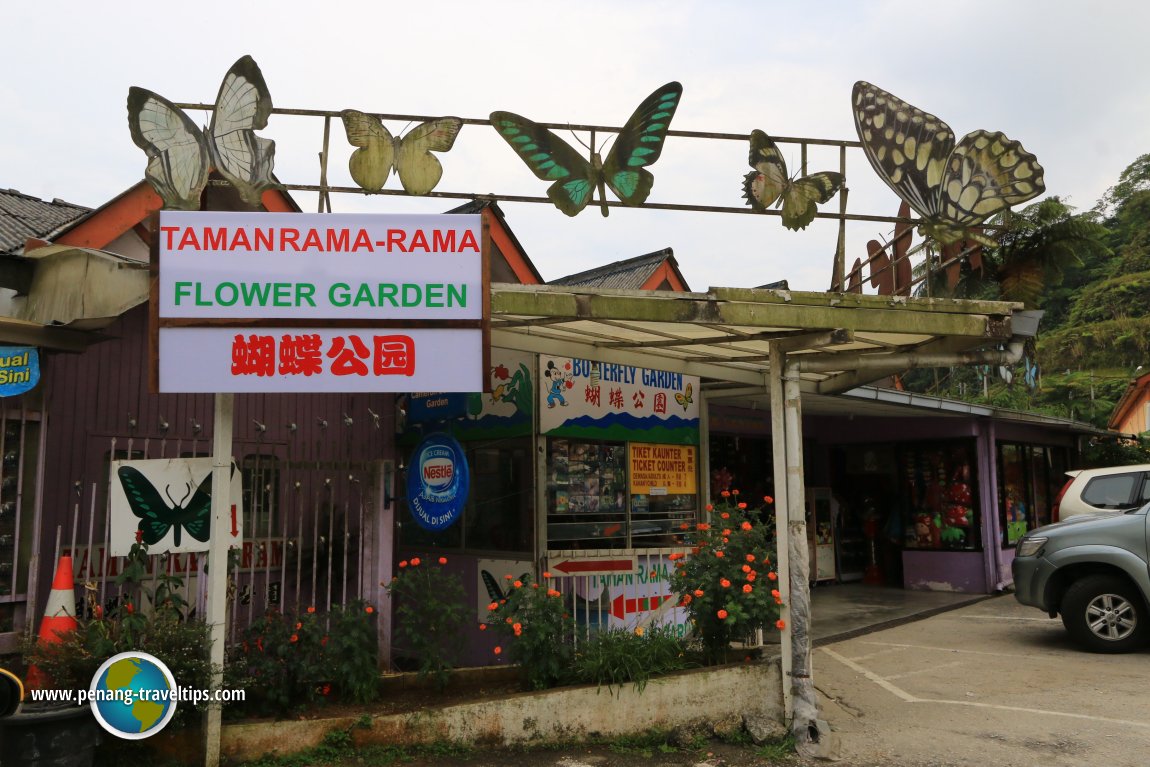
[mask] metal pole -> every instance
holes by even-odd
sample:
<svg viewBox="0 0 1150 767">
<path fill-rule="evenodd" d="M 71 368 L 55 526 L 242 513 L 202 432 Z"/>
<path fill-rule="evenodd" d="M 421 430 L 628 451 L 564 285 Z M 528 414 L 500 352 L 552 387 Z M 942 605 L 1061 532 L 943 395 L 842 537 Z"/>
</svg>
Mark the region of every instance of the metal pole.
<svg viewBox="0 0 1150 767">
<path fill-rule="evenodd" d="M 228 548 L 229 538 L 224 532 L 229 529 L 231 501 L 230 497 L 234 403 L 234 394 L 215 394 L 212 463 L 212 520 L 209 553 L 207 621 L 210 633 L 211 689 L 222 689 L 227 607 Z M 211 702 L 208 708 L 205 720 L 205 767 L 217 767 L 220 763 L 221 726 L 222 709 L 219 702 Z"/>
<path fill-rule="evenodd" d="M 779 343 L 769 343 L 770 355 L 769 380 L 773 463 L 776 539 L 776 567 L 779 574 L 778 586 L 783 604 L 780 617 L 785 621 L 786 628 L 780 632 L 780 647 L 784 717 L 786 722 L 792 721 L 794 713 L 793 695 L 790 683 L 792 668 L 792 630 L 789 567 L 789 529 L 787 523 L 788 495 L 787 488 L 787 459 L 783 373 L 785 364 L 785 356 Z"/>
</svg>

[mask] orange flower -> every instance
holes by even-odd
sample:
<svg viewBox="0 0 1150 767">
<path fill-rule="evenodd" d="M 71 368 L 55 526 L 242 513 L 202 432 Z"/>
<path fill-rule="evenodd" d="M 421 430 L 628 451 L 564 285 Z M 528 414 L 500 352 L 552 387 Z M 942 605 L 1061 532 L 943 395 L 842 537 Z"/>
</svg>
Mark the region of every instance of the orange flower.
<svg viewBox="0 0 1150 767">
<path fill-rule="evenodd" d="M 749 584 L 745 584 L 742 589 L 744 593 L 750 593 L 753 591 L 753 587 Z"/>
<path fill-rule="evenodd" d="M 736 496 L 739 495 L 739 490 L 737 489 L 733 489 L 732 492 L 732 494 Z"/>
<path fill-rule="evenodd" d="M 747 582 L 752 582 L 756 579 L 757 575 L 753 570 L 752 572 L 748 573 L 746 577 Z"/>
<path fill-rule="evenodd" d="M 716 612 L 718 618 L 721 620 L 725 620 L 728 616 L 729 613 L 724 609 L 721 609 Z"/>
<path fill-rule="evenodd" d="M 719 494 L 724 498 L 728 498 L 731 494 L 730 491 L 724 490 Z"/>
<path fill-rule="evenodd" d="M 498 609 L 499 605 L 497 602 L 491 602 L 488 607 L 489 611 L 494 611 Z"/>
<path fill-rule="evenodd" d="M 747 504 L 745 502 L 741 502 L 737 504 L 737 506 L 740 510 L 744 510 L 747 508 Z"/>
<path fill-rule="evenodd" d="M 752 569 L 750 565 L 744 564 L 741 569 L 744 573 L 750 573 Z"/>
<path fill-rule="evenodd" d="M 691 595 L 687 594 L 683 595 L 680 603 L 681 606 L 686 606 L 690 604 L 692 600 Z"/>
<path fill-rule="evenodd" d="M 705 505 L 705 509 L 708 513 L 714 510 L 713 504 L 707 504 Z"/>
<path fill-rule="evenodd" d="M 725 553 L 721 550 L 716 550 L 714 555 L 718 558 L 723 558 Z"/>
<path fill-rule="evenodd" d="M 552 576 L 550 572 L 546 571 L 545 570 L 542 574 L 543 579 L 550 579 Z"/>
<path fill-rule="evenodd" d="M 706 531 L 710 529 L 710 525 L 707 523 L 698 523 L 696 526 L 697 530 L 702 531 Z"/>
<path fill-rule="evenodd" d="M 522 627 L 521 623 L 516 622 L 512 626 L 513 630 L 517 633 L 521 631 Z"/>
<path fill-rule="evenodd" d="M 681 553 L 676 552 L 672 553 L 668 556 L 669 561 L 676 561 L 683 556 Z"/>
<path fill-rule="evenodd" d="M 365 608 L 365 612 L 370 615 L 374 613 L 374 609 L 372 605 L 367 605 Z"/>
<path fill-rule="evenodd" d="M 447 563 L 447 558 L 445 557 L 440 557 L 437 562 L 441 565 L 446 565 Z"/>
<path fill-rule="evenodd" d="M 773 503 L 773 499 L 770 495 L 766 495 L 763 497 L 763 501 L 767 504 L 771 504 Z"/>
<path fill-rule="evenodd" d="M 681 530 L 688 530 L 690 526 L 689 525 L 688 523 L 684 522 L 679 526 Z"/>
<path fill-rule="evenodd" d="M 125 603 L 125 609 L 128 614 L 133 614 L 135 610 L 134 605 L 130 602 Z"/>
<path fill-rule="evenodd" d="M 553 589 L 549 589 L 546 596 L 553 597 L 560 597 L 561 593 L 557 590 Z"/>
<path fill-rule="evenodd" d="M 481 623 L 478 627 L 480 631 L 484 631 L 487 629 L 487 625 L 483 623 Z"/>
<path fill-rule="evenodd" d="M 402 569 L 407 567 L 408 563 L 405 559 L 399 563 L 398 567 Z"/>
<path fill-rule="evenodd" d="M 728 537 L 724 537 L 723 536 L 722 541 L 724 544 L 728 544 L 730 542 Z"/>
<path fill-rule="evenodd" d="M 295 628 L 297 631 L 301 629 L 302 629 L 302 622 L 297 622 L 295 626 Z"/>
<path fill-rule="evenodd" d="M 497 655 L 501 654 L 502 650 L 501 646 L 496 646 L 493 650 L 494 654 Z"/>
<path fill-rule="evenodd" d="M 307 609 L 307 613 L 311 614 L 316 612 L 316 608 L 313 606 L 309 606 Z"/>
<path fill-rule="evenodd" d="M 752 554 L 747 554 L 746 557 L 746 561 L 749 563 L 753 563 L 755 560 L 755 556 Z"/>
<path fill-rule="evenodd" d="M 508 624 L 513 624 L 513 622 L 514 622 L 512 617 L 507 617 L 504 621 Z"/>
<path fill-rule="evenodd" d="M 704 596 L 704 592 L 702 589 L 698 589 L 694 591 L 694 596 L 696 597 L 700 597 Z"/>
<path fill-rule="evenodd" d="M 299 636 L 298 638 L 298 634 L 293 633 L 290 638 L 290 643 L 294 643 L 298 642 Z"/>
<path fill-rule="evenodd" d="M 513 576 L 509 574 L 507 574 L 503 577 L 507 580 L 513 580 Z"/>
<path fill-rule="evenodd" d="M 780 598 L 781 594 L 780 593 L 777 589 L 773 589 L 771 592 L 771 596 L 777 599 Z"/>
<path fill-rule="evenodd" d="M 410 564 L 413 566 L 419 566 L 421 561 L 419 557 L 415 557 L 410 560 Z"/>
<path fill-rule="evenodd" d="M 720 585 L 724 588 L 729 588 L 731 584 L 731 582 L 727 579 L 724 578 L 720 580 Z"/>
<path fill-rule="evenodd" d="M 780 630 L 782 630 L 786 628 L 786 622 L 781 619 L 776 622 L 776 627 Z"/>
<path fill-rule="evenodd" d="M 731 530 L 729 529 L 723 529 L 721 533 L 723 536 L 727 536 L 731 535 Z"/>
<path fill-rule="evenodd" d="M 729 519 L 730 515 L 728 512 L 724 512 L 720 515 L 722 519 Z"/>
<path fill-rule="evenodd" d="M 773 571 L 769 571 L 771 572 L 768 572 L 768 578 L 772 581 L 776 581 L 778 578 L 777 574 Z"/>
<path fill-rule="evenodd" d="M 751 523 L 748 521 L 744 521 L 739 527 L 744 531 L 750 531 L 753 529 Z"/>
<path fill-rule="evenodd" d="M 513 581 L 513 586 L 518 589 L 522 587 L 523 585 L 521 581 L 517 580 Z"/>
</svg>

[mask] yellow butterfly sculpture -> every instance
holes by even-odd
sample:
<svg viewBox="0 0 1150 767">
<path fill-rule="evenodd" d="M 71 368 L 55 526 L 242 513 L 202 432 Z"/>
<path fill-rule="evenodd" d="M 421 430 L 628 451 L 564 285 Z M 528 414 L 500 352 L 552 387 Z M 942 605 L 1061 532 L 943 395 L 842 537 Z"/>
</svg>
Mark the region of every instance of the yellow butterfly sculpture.
<svg viewBox="0 0 1150 767">
<path fill-rule="evenodd" d="M 198 210 L 212 167 L 236 188 L 244 202 L 253 207 L 259 206 L 263 190 L 280 187 L 272 178 L 275 145 L 273 141 L 256 136 L 255 131 L 266 127 L 272 108 L 271 97 L 261 72 L 251 56 L 243 56 L 229 69 L 220 87 L 209 127 L 202 132 L 181 109 L 167 99 L 147 89 L 131 86 L 127 102 L 129 126 L 133 140 L 149 157 L 145 176 L 169 209 Z"/>
<path fill-rule="evenodd" d="M 885 183 L 925 220 L 919 232 L 944 245 L 968 239 L 993 247 L 997 242 L 972 229 L 1012 205 L 1030 200 L 1045 191 L 1042 166 L 1019 142 L 1006 137 L 1003 133 L 977 130 L 967 134 L 957 144 L 953 130 L 941 120 L 867 82 L 858 81 L 853 88 L 852 101 L 856 130 L 868 160 Z"/>
<path fill-rule="evenodd" d="M 777 204 L 782 208 L 782 222 L 785 227 L 792 230 L 804 229 L 814 219 L 818 205 L 827 202 L 838 192 L 843 182 L 842 174 L 834 172 L 820 172 L 793 179 L 788 174 L 785 162 L 775 142 L 762 130 L 753 130 L 750 136 L 750 152 L 749 163 L 755 170 L 745 176 L 744 195 L 753 209 L 762 212 Z"/>
<path fill-rule="evenodd" d="M 401 138 L 394 137 L 377 117 L 355 110 L 343 110 L 341 114 L 349 143 L 358 148 L 349 159 L 349 168 L 354 181 L 366 191 L 380 191 L 393 169 L 397 172 L 404 190 L 411 195 L 427 195 L 441 179 L 443 168 L 431 151 L 446 152 L 451 149 L 462 126 L 462 119 L 454 117 L 446 117 L 422 123 Z"/>
</svg>

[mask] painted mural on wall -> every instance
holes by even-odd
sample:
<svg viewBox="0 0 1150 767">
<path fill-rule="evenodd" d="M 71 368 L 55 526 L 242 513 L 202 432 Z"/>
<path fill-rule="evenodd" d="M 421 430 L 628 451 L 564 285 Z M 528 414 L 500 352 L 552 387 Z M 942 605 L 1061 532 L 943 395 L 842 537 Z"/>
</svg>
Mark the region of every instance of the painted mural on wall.
<svg viewBox="0 0 1150 767">
<path fill-rule="evenodd" d="M 580 359 L 540 356 L 539 371 L 540 428 L 547 435 L 628 441 L 641 431 L 645 442 L 669 444 L 696 444 L 698 439 L 699 406 L 696 394 L 700 384 L 697 377 L 619 364 L 594 362 Z"/>
<path fill-rule="evenodd" d="M 414 392 L 407 394 L 404 406 L 407 431 L 426 430 L 450 422 L 450 432 L 461 440 L 492 439 L 530 434 L 534 409 L 534 394 L 531 370 L 533 363 L 532 354 L 491 348 L 491 366 L 487 372 L 490 392 L 455 393 L 435 392 Z"/>
</svg>

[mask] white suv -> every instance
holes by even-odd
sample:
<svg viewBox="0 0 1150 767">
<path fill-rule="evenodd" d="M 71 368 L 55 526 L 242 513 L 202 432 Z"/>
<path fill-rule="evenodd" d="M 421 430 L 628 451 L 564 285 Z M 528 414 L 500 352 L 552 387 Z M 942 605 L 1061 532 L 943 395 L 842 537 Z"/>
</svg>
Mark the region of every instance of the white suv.
<svg viewBox="0 0 1150 767">
<path fill-rule="evenodd" d="M 1081 514 L 1101 512 L 1122 512 L 1140 507 L 1150 501 L 1150 464 L 1123 466 L 1078 470 L 1066 472 L 1069 478 L 1056 499 L 1052 513 L 1052 521 L 1057 522 Z"/>
</svg>

